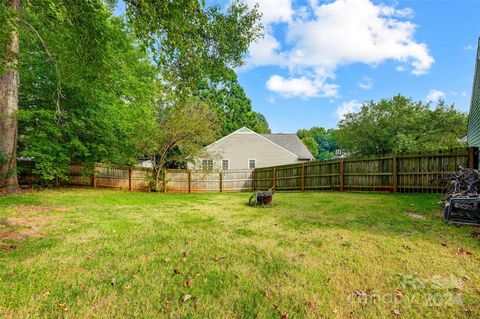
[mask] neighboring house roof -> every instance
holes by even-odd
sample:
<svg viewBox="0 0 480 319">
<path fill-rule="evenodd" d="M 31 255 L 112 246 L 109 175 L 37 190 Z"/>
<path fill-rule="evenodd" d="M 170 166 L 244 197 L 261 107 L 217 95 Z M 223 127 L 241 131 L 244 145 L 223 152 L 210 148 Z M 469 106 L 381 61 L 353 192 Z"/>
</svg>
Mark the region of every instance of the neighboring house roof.
<svg viewBox="0 0 480 319">
<path fill-rule="evenodd" d="M 293 153 L 297 155 L 300 160 L 310 160 L 314 158 L 305 145 L 301 140 L 296 134 L 289 134 L 280 133 L 276 134 L 259 134 L 262 136 Z"/>
<path fill-rule="evenodd" d="M 281 133 L 277 134 L 259 134 L 246 127 L 243 127 L 225 136 L 211 144 L 206 147 L 207 148 L 223 140 L 229 136 L 235 134 L 254 134 L 259 136 L 267 140 L 282 149 L 297 156 L 301 160 L 309 160 L 314 159 L 313 155 L 309 152 L 307 148 L 296 134 L 285 134 Z"/>
<path fill-rule="evenodd" d="M 469 146 L 480 147 L 480 38 L 479 38 L 476 61 L 471 101 L 469 116 L 468 121 L 468 134 L 467 132 Z"/>
</svg>

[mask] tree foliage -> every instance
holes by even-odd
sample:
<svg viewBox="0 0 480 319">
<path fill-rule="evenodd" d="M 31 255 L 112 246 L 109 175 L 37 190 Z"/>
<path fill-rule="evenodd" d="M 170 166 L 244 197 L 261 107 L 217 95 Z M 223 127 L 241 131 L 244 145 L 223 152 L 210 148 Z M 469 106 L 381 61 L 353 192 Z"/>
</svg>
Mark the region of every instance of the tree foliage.
<svg viewBox="0 0 480 319">
<path fill-rule="evenodd" d="M 198 115 L 191 105 L 198 106 L 204 119 L 214 119 L 203 109 L 206 104 L 191 98 L 198 95 L 201 82 L 218 84 L 211 90 L 235 105 L 220 111 L 220 106 L 211 98 L 210 111 L 223 116 L 220 121 L 222 128 L 232 127 L 229 121 L 258 125 L 253 129 L 269 130 L 265 118 L 251 110 L 251 105 L 232 70 L 243 63 L 243 56 L 252 41 L 258 37 L 261 27 L 258 23 L 259 13 L 234 0 L 226 11 L 217 6 L 207 6 L 204 1 L 190 0 L 168 1 L 144 0 L 126 0 L 126 18 L 116 18 L 111 16 L 117 0 L 72 1 L 68 0 L 23 0 L 18 19 L 13 19 L 14 13 L 6 10 L 9 0 L 0 0 L 0 45 L 7 43 L 13 27 L 20 31 L 20 51 L 18 67 L 21 79 L 19 109 L 19 156 L 35 161 L 35 171 L 46 181 L 64 177 L 68 163 L 72 161 L 87 162 L 98 161 L 117 164 L 132 164 L 147 151 L 144 144 L 146 134 L 155 132 L 161 142 L 181 125 L 193 132 L 200 133 L 190 123 L 199 123 L 194 120 L 189 123 L 183 110 L 189 110 L 194 117 Z M 200 137 L 218 134 L 219 121 L 215 116 L 214 124 L 210 123 L 209 132 L 189 141 L 197 143 L 195 147 L 185 141 L 168 150 L 166 160 L 176 160 L 180 154 L 184 159 L 211 139 Z M 3 49 L 0 55 L 0 71 L 9 57 Z M 176 111 L 180 115 L 173 121 Z"/>
<path fill-rule="evenodd" d="M 253 111 L 250 99 L 247 97 L 243 88 L 239 83 L 236 75 L 233 70 L 228 70 L 228 76 L 221 81 L 203 80 L 199 86 L 196 94 L 204 101 L 215 109 L 219 116 L 222 124 L 218 133 L 220 136 L 224 136 L 244 126 L 249 128 L 259 133 L 271 133 L 265 117 L 261 114 Z"/>
<path fill-rule="evenodd" d="M 132 164 L 140 154 L 134 145 L 140 138 L 134 124 L 141 118 L 152 115 L 150 109 L 155 101 L 157 90 L 155 69 L 148 60 L 146 54 L 137 48 L 134 44 L 132 35 L 125 29 L 125 25 L 118 18 L 109 18 L 102 27 L 106 43 L 103 47 L 101 72 L 93 75 L 82 74 L 81 70 L 73 70 L 71 64 L 77 63 L 78 57 L 72 56 L 63 56 L 60 64 L 46 52 L 39 38 L 26 30 L 22 44 L 23 50 L 20 69 L 23 78 L 20 93 L 19 142 L 20 156 L 35 160 L 35 172 L 39 174 L 43 180 L 52 180 L 56 177 L 63 177 L 69 162 L 101 162 L 121 164 Z"/>
<path fill-rule="evenodd" d="M 259 37 L 262 26 L 258 23 L 260 15 L 256 7 L 252 10 L 245 4 L 237 0 L 232 1 L 226 11 L 219 6 L 206 6 L 205 1 L 191 0 L 163 1 L 151 0 L 126 0 L 127 20 L 144 45 L 150 52 L 160 71 L 161 79 L 170 84 L 169 88 L 179 91 L 194 91 L 204 78 L 218 81 L 229 75 L 231 68 L 241 66 L 243 62 L 243 55 L 248 50 L 250 43 Z"/>
<path fill-rule="evenodd" d="M 359 113 L 350 113 L 346 115 L 344 120 L 340 121 L 338 125 L 337 141 L 341 149 L 352 155 L 383 155 L 391 153 L 430 150 L 463 146 L 459 139 L 466 134 L 467 115 L 456 110 L 453 105 L 448 106 L 441 100 L 434 109 L 429 103 L 416 102 L 411 99 L 399 95 L 389 99 L 383 99 L 378 102 L 371 101 L 364 103 Z"/>
<path fill-rule="evenodd" d="M 304 129 L 297 131 L 297 134 L 315 158 L 319 160 L 326 160 L 330 159 L 334 156 L 337 149 L 336 136 L 336 129 L 327 129 L 320 127 L 314 127 L 308 130 Z"/>
<path fill-rule="evenodd" d="M 216 128 L 218 124 L 218 117 L 216 112 L 208 105 L 196 99 L 181 99 L 172 106 L 162 110 L 158 116 L 159 121 L 155 123 L 150 122 L 149 125 L 144 125 L 139 129 L 143 131 L 143 139 L 138 144 L 139 149 L 154 164 L 155 178 L 155 189 L 159 191 L 160 185 L 160 180 L 164 171 L 165 166 L 168 161 L 175 161 L 179 162 L 184 161 L 188 158 L 193 158 L 202 154 L 204 146 L 214 141 L 216 137 Z"/>
</svg>

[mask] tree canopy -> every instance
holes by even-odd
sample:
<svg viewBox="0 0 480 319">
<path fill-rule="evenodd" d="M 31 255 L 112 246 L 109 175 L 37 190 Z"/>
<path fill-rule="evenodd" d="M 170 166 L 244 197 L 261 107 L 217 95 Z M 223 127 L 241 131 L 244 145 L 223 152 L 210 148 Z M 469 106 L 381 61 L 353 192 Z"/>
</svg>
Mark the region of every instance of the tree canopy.
<svg viewBox="0 0 480 319">
<path fill-rule="evenodd" d="M 250 99 L 247 97 L 243 88 L 239 83 L 236 75 L 233 70 L 228 70 L 228 75 L 222 81 L 203 80 L 198 88 L 197 95 L 204 101 L 215 109 L 219 115 L 221 122 L 219 133 L 220 136 L 224 136 L 244 126 L 249 128 L 259 133 L 271 133 L 265 117 L 261 114 L 253 111 Z"/>
<path fill-rule="evenodd" d="M 398 95 L 390 99 L 383 99 L 378 102 L 371 101 L 364 103 L 358 113 L 349 113 L 338 123 L 337 141 L 339 148 L 351 155 L 383 155 L 391 153 L 432 150 L 463 146 L 459 139 L 466 134 L 467 120 L 467 115 L 456 110 L 454 105 L 447 106 L 443 101 L 439 101 L 435 108 L 429 103 L 416 102 L 409 98 Z"/>
<path fill-rule="evenodd" d="M 315 158 L 319 160 L 327 160 L 332 158 L 335 154 L 337 148 L 336 139 L 336 129 L 326 129 L 322 127 L 314 127 L 310 129 L 302 129 L 297 131 L 297 134 Z"/>
<path fill-rule="evenodd" d="M 243 57 L 251 42 L 260 36 L 259 12 L 238 1 L 233 1 L 226 10 L 195 0 L 163 1 L 149 0 L 123 0 L 126 10 L 126 17 L 113 17 L 113 10 L 117 4 L 116 0 L 75 1 L 63 0 L 0 0 L 0 46 L 0 87 L 5 87 L 4 92 L 18 92 L 18 103 L 13 99 L 1 98 L 0 131 L 0 173 L 15 169 L 14 165 L 5 166 L 5 157 L 16 158 L 12 150 L 18 145 L 19 157 L 35 161 L 34 170 L 46 181 L 63 177 L 69 162 L 74 161 L 91 163 L 96 161 L 119 164 L 132 164 L 140 157 L 146 156 L 143 143 L 146 132 L 156 132 L 163 137 L 169 127 L 164 125 L 172 112 L 183 114 L 182 108 L 207 105 L 220 118 L 217 125 L 210 125 L 211 134 L 217 136 L 239 125 L 249 126 L 258 131 L 268 131 L 268 124 L 263 115 L 254 112 L 232 69 L 243 64 Z M 173 160 L 179 151 L 185 159 L 195 147 L 176 147 L 174 152 L 167 152 Z M 18 54 L 10 49 L 15 42 L 21 47 Z M 196 97 L 203 98 L 205 103 L 189 102 Z M 198 147 L 208 139 L 195 139 Z M 186 117 L 180 117 L 189 128 Z M 18 134 L 13 125 L 18 121 Z M 18 86 L 18 73 L 21 80 Z"/>
</svg>

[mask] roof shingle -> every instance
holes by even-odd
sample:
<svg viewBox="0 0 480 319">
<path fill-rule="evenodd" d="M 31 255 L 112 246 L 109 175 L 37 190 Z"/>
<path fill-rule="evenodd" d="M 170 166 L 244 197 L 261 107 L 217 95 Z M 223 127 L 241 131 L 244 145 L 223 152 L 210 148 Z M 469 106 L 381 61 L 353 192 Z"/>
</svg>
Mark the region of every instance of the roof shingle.
<svg viewBox="0 0 480 319">
<path fill-rule="evenodd" d="M 311 160 L 315 157 L 310 153 L 308 149 L 296 134 L 286 134 L 280 133 L 278 134 L 259 134 L 266 138 L 274 143 L 295 154 L 298 156 L 300 160 Z"/>
</svg>

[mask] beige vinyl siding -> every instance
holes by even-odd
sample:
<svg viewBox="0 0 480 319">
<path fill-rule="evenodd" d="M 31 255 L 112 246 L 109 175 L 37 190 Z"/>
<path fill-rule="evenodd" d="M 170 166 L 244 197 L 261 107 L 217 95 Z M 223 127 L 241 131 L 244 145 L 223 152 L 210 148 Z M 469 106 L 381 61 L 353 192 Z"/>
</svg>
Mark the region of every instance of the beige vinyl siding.
<svg viewBox="0 0 480 319">
<path fill-rule="evenodd" d="M 270 166 L 294 163 L 298 162 L 298 156 L 288 151 L 259 135 L 251 132 L 236 132 L 208 146 L 206 150 L 210 155 L 214 162 L 214 169 L 222 169 L 222 159 L 229 159 L 229 169 L 247 169 L 249 164 L 249 160 L 254 159 L 256 167 L 266 167 Z M 202 163 L 200 158 L 197 162 L 196 168 L 199 168 L 198 162 Z"/>
</svg>

